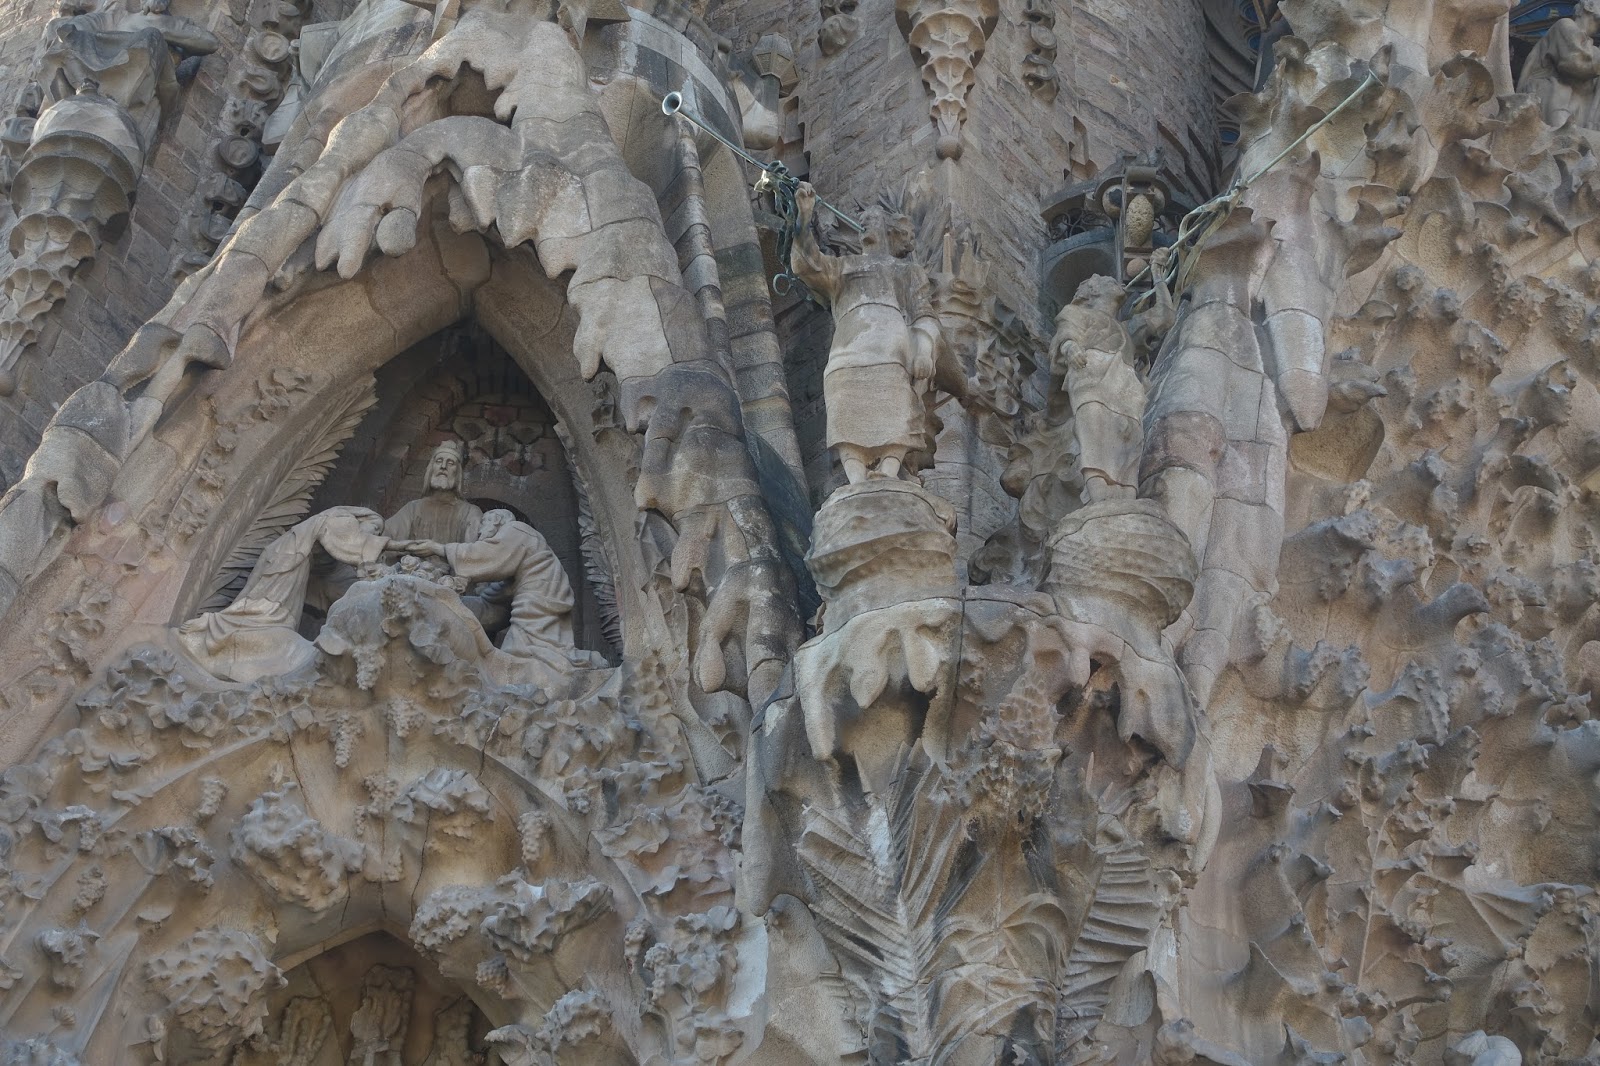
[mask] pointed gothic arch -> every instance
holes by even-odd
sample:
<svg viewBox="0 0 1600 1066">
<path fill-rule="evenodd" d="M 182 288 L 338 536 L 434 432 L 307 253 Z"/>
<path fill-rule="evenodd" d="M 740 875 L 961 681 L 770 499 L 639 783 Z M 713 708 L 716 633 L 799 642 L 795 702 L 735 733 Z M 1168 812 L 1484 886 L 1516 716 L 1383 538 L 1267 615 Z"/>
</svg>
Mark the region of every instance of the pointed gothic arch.
<svg viewBox="0 0 1600 1066">
<path fill-rule="evenodd" d="M 280 1041 L 262 1006 L 283 964 L 376 927 L 401 936 L 463 983 L 510 1046 L 630 1064 L 710 1044 L 728 1058 L 759 1028 L 760 996 L 734 987 L 763 963 L 764 928 L 731 907 L 739 807 L 725 782 L 752 701 L 765 700 L 798 629 L 744 433 L 743 394 L 707 334 L 653 194 L 627 170 L 564 29 L 514 13 L 474 10 L 497 47 L 488 53 L 452 28 L 421 56 L 392 56 L 369 101 L 337 124 L 306 118 L 220 252 L 96 381 L 63 406 L 29 472 L 0 507 L 2 589 L 39 622 L 7 664 L 8 688 L 3 844 L 22 895 L 8 911 L 0 957 L 20 951 L 44 962 L 0 994 L 5 1027 L 85 1063 L 183 1054 L 217 1062 L 239 1043 Z M 623 620 L 623 667 L 576 664 L 554 681 L 529 682 L 438 587 L 398 573 L 358 581 L 329 617 L 319 655 L 302 668 L 243 684 L 218 681 L 185 657 L 171 627 L 196 613 L 229 560 L 269 512 L 298 513 L 373 399 L 374 375 L 402 351 L 470 315 L 509 353 L 564 425 L 615 566 Z M 452 115 L 453 85 L 470 68 L 506 106 Z M 592 378 L 604 367 L 618 379 L 613 403 L 597 417 Z"/>
</svg>

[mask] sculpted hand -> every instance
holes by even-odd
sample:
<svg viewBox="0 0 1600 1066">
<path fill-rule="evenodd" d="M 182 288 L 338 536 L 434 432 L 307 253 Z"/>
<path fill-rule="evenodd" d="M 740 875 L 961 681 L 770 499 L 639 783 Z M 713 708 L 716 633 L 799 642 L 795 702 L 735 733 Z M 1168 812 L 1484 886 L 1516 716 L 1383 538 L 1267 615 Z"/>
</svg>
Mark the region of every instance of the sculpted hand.
<svg viewBox="0 0 1600 1066">
<path fill-rule="evenodd" d="M 801 181 L 795 191 L 795 200 L 801 219 L 808 219 L 814 211 L 816 199 L 816 193 L 814 187 L 808 182 Z"/>
</svg>

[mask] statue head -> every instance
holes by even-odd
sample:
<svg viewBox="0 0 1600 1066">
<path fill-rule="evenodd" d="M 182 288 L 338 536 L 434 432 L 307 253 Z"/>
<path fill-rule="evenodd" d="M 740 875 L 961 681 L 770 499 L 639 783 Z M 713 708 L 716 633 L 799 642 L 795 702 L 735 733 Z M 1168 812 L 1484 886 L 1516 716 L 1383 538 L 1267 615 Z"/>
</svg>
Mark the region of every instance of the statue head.
<svg viewBox="0 0 1600 1066">
<path fill-rule="evenodd" d="M 1574 11 L 1574 17 L 1583 27 L 1585 33 L 1592 37 L 1600 30 L 1600 0 L 1581 0 Z"/>
<path fill-rule="evenodd" d="M 424 494 L 440 492 L 459 493 L 465 462 L 464 448 L 458 441 L 445 441 L 434 449 L 424 476 Z"/>
<path fill-rule="evenodd" d="M 1084 307 L 1114 316 L 1118 314 L 1126 294 L 1126 289 L 1121 283 L 1110 277 L 1102 275 L 1093 275 L 1080 283 L 1075 292 L 1071 302 L 1073 306 Z"/>
<path fill-rule="evenodd" d="M 907 205 L 907 196 L 903 189 L 884 193 L 873 206 L 867 209 L 861 217 L 866 232 L 861 236 L 863 252 L 885 251 L 895 258 L 906 258 L 915 251 L 916 229 Z"/>
<path fill-rule="evenodd" d="M 511 511 L 504 509 L 494 509 L 485 513 L 481 519 L 478 534 L 480 540 L 488 539 L 494 536 L 506 525 L 516 520 L 514 515 Z"/>
</svg>

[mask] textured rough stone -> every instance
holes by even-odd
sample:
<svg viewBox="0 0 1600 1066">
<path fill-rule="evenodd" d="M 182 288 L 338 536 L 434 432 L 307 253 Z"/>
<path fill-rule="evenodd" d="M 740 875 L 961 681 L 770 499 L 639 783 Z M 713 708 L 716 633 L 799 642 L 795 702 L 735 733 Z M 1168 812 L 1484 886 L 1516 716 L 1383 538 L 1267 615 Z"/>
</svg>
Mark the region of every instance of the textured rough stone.
<svg viewBox="0 0 1600 1066">
<path fill-rule="evenodd" d="M 878 0 L 506 4 L 492 0 L 74 4 L 52 24 L 36 2 L 1 3 L 0 79 L 16 109 L 0 129 L 11 302 L 24 345 L 0 418 L 0 1062 L 304 1064 L 1044 1064 L 1570 1064 L 1600 1059 L 1600 724 L 1600 546 L 1600 321 L 1591 3 L 1563 18 L 1497 3 Z M 772 158 L 760 181 L 735 149 Z"/>
</svg>

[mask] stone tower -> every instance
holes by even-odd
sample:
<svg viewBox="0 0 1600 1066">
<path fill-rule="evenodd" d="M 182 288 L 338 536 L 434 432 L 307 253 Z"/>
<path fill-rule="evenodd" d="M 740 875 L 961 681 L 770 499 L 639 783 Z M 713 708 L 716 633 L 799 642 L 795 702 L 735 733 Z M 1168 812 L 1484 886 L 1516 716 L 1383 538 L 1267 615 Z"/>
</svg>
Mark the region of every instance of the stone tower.
<svg viewBox="0 0 1600 1066">
<path fill-rule="evenodd" d="M 1589 703 L 1600 678 L 1600 265 L 1600 5 L 1466 0 L 228 0 L 16 0 L 0 36 L 0 1066 L 138 1063 L 586 1066 L 1121 1064 L 1568 1064 L 1600 1060 L 1600 728 Z"/>
</svg>

